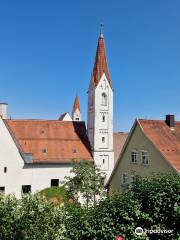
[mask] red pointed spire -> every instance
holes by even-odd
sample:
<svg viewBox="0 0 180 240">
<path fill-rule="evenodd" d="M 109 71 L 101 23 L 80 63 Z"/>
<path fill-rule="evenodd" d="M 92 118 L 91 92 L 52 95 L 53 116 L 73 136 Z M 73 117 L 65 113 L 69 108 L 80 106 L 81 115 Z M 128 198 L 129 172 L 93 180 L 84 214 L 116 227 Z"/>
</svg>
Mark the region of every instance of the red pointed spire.
<svg viewBox="0 0 180 240">
<path fill-rule="evenodd" d="M 77 94 L 76 96 L 73 107 L 73 112 L 77 111 L 75 110 L 78 109 L 79 109 L 80 112 L 80 105 L 79 100 Z"/>
<path fill-rule="evenodd" d="M 92 74 L 92 81 L 94 82 L 95 86 L 97 86 L 103 74 L 104 72 L 109 83 L 112 88 L 112 83 L 110 79 L 110 75 L 109 73 L 107 61 L 106 54 L 105 42 L 104 37 L 101 30 L 100 36 L 98 40 L 98 44 L 97 48 L 95 61 L 94 68 Z"/>
</svg>

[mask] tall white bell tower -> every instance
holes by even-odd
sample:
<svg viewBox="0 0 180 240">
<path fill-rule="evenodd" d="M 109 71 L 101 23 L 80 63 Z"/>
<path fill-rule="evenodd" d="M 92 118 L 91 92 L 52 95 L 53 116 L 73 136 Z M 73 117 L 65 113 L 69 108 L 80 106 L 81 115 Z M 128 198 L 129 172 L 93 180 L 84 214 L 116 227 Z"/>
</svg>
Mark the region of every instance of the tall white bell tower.
<svg viewBox="0 0 180 240">
<path fill-rule="evenodd" d="M 92 74 L 88 92 L 88 135 L 92 150 L 95 164 L 99 166 L 106 174 L 108 179 L 113 169 L 114 165 L 114 160 L 113 137 L 113 94 L 112 83 L 110 79 L 110 76 L 108 68 L 106 55 L 105 42 L 104 37 L 101 30 L 98 42 L 94 67 Z"/>
</svg>

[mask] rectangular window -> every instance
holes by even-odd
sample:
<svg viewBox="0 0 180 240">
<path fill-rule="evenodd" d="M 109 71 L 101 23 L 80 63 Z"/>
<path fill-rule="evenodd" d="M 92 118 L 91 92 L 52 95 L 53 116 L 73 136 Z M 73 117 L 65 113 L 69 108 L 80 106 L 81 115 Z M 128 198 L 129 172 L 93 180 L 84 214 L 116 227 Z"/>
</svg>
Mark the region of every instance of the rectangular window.
<svg viewBox="0 0 180 240">
<path fill-rule="evenodd" d="M 136 176 L 132 175 L 131 176 L 131 183 L 134 183 L 136 180 Z"/>
<path fill-rule="evenodd" d="M 107 94 L 103 92 L 101 96 L 102 97 L 102 101 L 101 104 L 105 106 L 107 106 Z"/>
<path fill-rule="evenodd" d="M 137 150 L 132 150 L 131 153 L 131 163 L 137 163 L 138 154 Z"/>
<path fill-rule="evenodd" d="M 149 164 L 149 156 L 148 151 L 143 150 L 142 152 L 141 150 L 141 158 L 142 164 L 147 165 Z"/>
<path fill-rule="evenodd" d="M 105 137 L 102 137 L 102 143 L 105 143 Z"/>
<path fill-rule="evenodd" d="M 124 185 L 128 183 L 128 177 L 127 173 L 123 173 L 122 176 L 122 184 Z"/>
<path fill-rule="evenodd" d="M 5 188 L 6 187 L 2 186 L 0 188 L 0 193 L 5 193 Z"/>
<path fill-rule="evenodd" d="M 7 173 L 7 167 L 4 167 L 4 173 Z"/>
<path fill-rule="evenodd" d="M 100 167 L 102 171 L 108 170 L 109 168 L 109 157 L 110 156 L 106 155 L 102 154 L 104 155 L 99 155 L 100 163 Z"/>
<path fill-rule="evenodd" d="M 51 187 L 54 186 L 59 186 L 59 179 L 51 179 Z"/>
<path fill-rule="evenodd" d="M 22 193 L 25 194 L 32 192 L 31 191 L 31 185 L 22 185 Z"/>
</svg>

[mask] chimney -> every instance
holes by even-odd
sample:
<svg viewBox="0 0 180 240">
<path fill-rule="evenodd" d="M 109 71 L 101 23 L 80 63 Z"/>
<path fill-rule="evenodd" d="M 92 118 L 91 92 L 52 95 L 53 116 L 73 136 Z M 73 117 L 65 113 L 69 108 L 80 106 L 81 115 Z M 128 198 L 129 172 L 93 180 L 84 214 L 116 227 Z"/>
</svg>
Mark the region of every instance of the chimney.
<svg viewBox="0 0 180 240">
<path fill-rule="evenodd" d="M 2 117 L 2 119 L 7 119 L 7 115 L 8 105 L 7 103 L 0 103 L 0 117 Z"/>
<path fill-rule="evenodd" d="M 171 128 L 175 128 L 175 116 L 170 114 L 169 114 L 167 115 L 166 116 L 166 124 Z"/>
</svg>

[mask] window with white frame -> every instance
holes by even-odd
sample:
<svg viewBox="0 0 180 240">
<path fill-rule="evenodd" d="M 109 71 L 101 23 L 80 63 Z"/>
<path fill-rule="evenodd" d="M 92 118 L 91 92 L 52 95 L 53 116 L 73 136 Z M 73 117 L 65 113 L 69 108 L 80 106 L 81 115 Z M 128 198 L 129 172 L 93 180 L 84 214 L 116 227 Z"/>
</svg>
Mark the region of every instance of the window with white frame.
<svg viewBox="0 0 180 240">
<path fill-rule="evenodd" d="M 131 152 L 131 163 L 137 163 L 138 155 L 138 151 L 135 149 L 134 148 Z"/>
<path fill-rule="evenodd" d="M 147 165 L 149 164 L 149 156 L 148 151 L 144 150 L 142 150 L 141 153 L 141 160 L 142 164 Z"/>
<path fill-rule="evenodd" d="M 122 183 L 123 185 L 128 183 L 128 177 L 127 173 L 123 173 L 122 176 Z"/>
<path fill-rule="evenodd" d="M 101 98 L 101 104 L 107 106 L 107 95 L 104 91 L 101 96 L 102 100 Z"/>
</svg>

